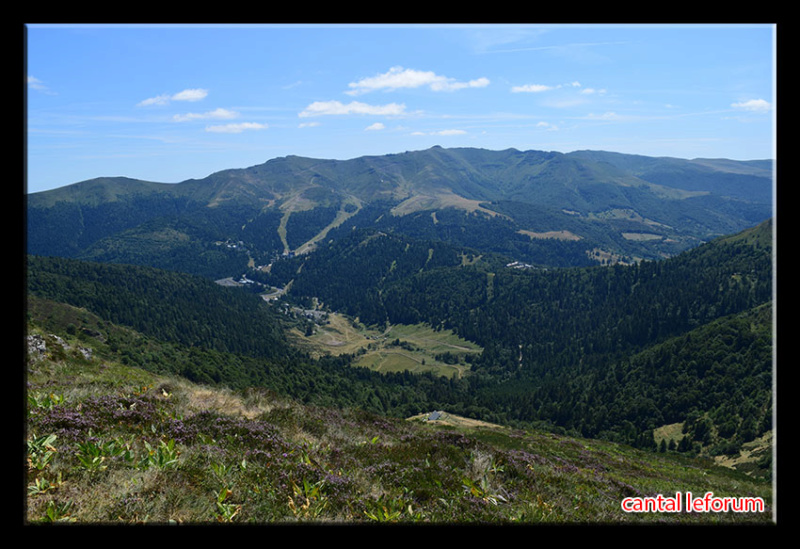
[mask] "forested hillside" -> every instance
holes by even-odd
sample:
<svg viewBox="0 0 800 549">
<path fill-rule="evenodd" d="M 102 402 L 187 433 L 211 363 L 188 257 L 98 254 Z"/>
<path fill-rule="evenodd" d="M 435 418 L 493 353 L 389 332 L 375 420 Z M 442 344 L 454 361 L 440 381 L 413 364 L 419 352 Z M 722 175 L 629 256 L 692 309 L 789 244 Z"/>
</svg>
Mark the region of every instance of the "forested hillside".
<svg viewBox="0 0 800 549">
<path fill-rule="evenodd" d="M 449 330 L 484 347 L 482 355 L 473 362 L 470 391 L 478 408 L 487 408 L 509 420 L 545 424 L 591 436 L 603 436 L 637 444 L 653 445 L 652 429 L 660 424 L 683 421 L 693 413 L 707 414 L 721 405 L 719 397 L 712 399 L 712 380 L 724 379 L 729 397 L 738 383 L 745 385 L 752 403 L 746 417 L 733 418 L 717 410 L 718 428 L 728 434 L 732 423 L 751 434 L 754 424 L 759 435 L 768 429 L 771 420 L 770 387 L 771 373 L 772 226 L 769 222 L 734 238 L 723 238 L 668 260 L 624 266 L 545 270 L 513 267 L 460 250 L 447 253 L 420 242 L 402 242 L 381 233 L 357 233 L 310 257 L 287 260 L 276 273 L 292 281 L 292 295 L 312 297 L 368 322 L 413 324 L 421 322 Z M 717 354 L 709 363 L 708 353 L 680 353 L 656 366 L 659 376 L 641 375 L 632 357 L 646 350 L 663 357 L 654 347 L 678 337 L 695 338 Z M 428 265 L 434 257 L 445 258 L 450 265 Z M 705 398 L 696 398 L 698 387 L 709 385 Z M 749 325 L 735 315 L 748 315 L 754 319 Z M 748 330 L 732 331 L 730 325 L 751 326 Z M 404 251 L 418 249 L 418 256 Z"/>
<path fill-rule="evenodd" d="M 340 161 L 286 156 L 247 168 L 223 170 L 205 178 L 167 184 L 121 178 L 98 178 L 27 196 L 27 247 L 30 254 L 149 266 L 201 275 L 213 279 L 237 276 L 246 268 L 267 265 L 278 256 L 311 251 L 321 242 L 346 236 L 352 229 L 374 229 L 420 240 L 439 241 L 545 267 L 589 266 L 670 257 L 721 235 L 736 233 L 772 216 L 772 162 L 697 161 L 617 155 L 597 151 L 566 154 L 538 151 L 431 148 L 426 150 Z"/>
<path fill-rule="evenodd" d="M 190 347 L 206 347 L 248 356 L 273 358 L 289 356 L 294 351 L 285 343 L 279 316 L 258 297 L 219 286 L 204 278 L 148 268 L 28 256 L 28 292 L 36 296 L 84 308 L 113 323 L 132 327 L 145 334 Z"/>
<path fill-rule="evenodd" d="M 28 322 L 40 330 L 91 342 L 99 357 L 107 357 L 127 366 L 139 368 L 159 375 L 178 376 L 199 384 L 241 391 L 252 389 L 268 389 L 278 394 L 310 405 L 360 409 L 373 413 L 405 418 L 432 408 L 440 408 L 467 396 L 464 385 L 455 380 L 435 377 L 429 374 L 380 374 L 365 368 L 349 367 L 349 357 L 324 357 L 316 361 L 292 349 L 284 357 L 273 351 L 271 358 L 236 353 L 224 350 L 236 344 L 236 334 L 222 349 L 214 346 L 218 340 L 199 341 L 196 345 L 186 345 L 153 331 L 140 331 L 129 326 L 119 325 L 87 309 L 39 297 L 32 293 L 28 299 Z M 174 309 L 173 316 L 177 319 L 183 315 L 182 309 Z"/>
<path fill-rule="evenodd" d="M 90 336 L 125 364 L 221 387 L 265 387 L 309 404 L 356 408 L 400 418 L 436 409 L 501 424 L 615 441 L 646 449 L 736 459 L 753 443 L 768 447 L 773 415 L 773 162 L 659 158 L 590 151 L 569 152 L 431 148 L 426 150 L 340 161 L 288 156 L 175 184 L 102 177 L 27 196 L 27 281 L 31 319 L 77 337 Z M 412 351 L 408 341 L 384 341 L 396 326 L 416 326 L 461 338 L 474 346 L 468 360 L 415 349 L 402 359 L 420 372 L 401 371 L 398 352 Z M 324 327 L 334 340 L 333 326 L 324 326 L 326 315 L 337 315 L 338 326 L 361 327 L 363 343 L 335 353 L 295 343 Z M 750 473 L 769 475 L 769 460 L 754 452 Z M 378 373 L 383 353 L 395 353 L 386 373 Z M 444 374 L 445 359 L 459 362 L 456 376 Z"/>
<path fill-rule="evenodd" d="M 188 350 L 190 359 L 167 360 L 174 351 L 129 352 L 134 364 L 176 373 L 194 380 L 242 387 L 250 384 L 269 387 L 308 402 L 355 406 L 400 417 L 435 408 L 504 424 L 537 426 L 582 436 L 600 437 L 655 450 L 654 428 L 683 421 L 687 435 L 680 450 L 732 454 L 771 428 L 772 288 L 771 222 L 739 235 L 720 239 L 670 259 L 625 266 L 556 269 L 514 268 L 499 257 L 434 241 L 422 241 L 376 231 L 354 231 L 308 255 L 276 261 L 267 280 L 290 287 L 283 300 L 318 301 L 323 306 L 377 325 L 426 323 L 437 329 L 450 329 L 485 349 L 471 361 L 471 371 L 461 379 L 404 373 L 387 375 L 349 366 L 352 356 L 311 358 L 288 345 L 282 337 L 288 321 L 281 300 L 270 305 L 254 294 L 217 285 L 202 278 L 145 268 L 28 257 L 29 293 L 84 308 L 108 322 L 130 326 L 149 337 Z"/>
</svg>

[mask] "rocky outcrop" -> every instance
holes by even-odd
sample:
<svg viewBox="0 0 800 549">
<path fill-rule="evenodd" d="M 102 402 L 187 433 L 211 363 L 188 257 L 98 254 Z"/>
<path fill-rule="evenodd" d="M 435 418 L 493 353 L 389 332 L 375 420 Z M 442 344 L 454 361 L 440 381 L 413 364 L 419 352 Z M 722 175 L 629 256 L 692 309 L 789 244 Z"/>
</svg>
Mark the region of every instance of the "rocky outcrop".
<svg viewBox="0 0 800 549">
<path fill-rule="evenodd" d="M 37 334 L 33 334 L 26 337 L 27 345 L 27 355 L 29 361 L 36 361 L 45 358 L 48 354 L 48 341 L 50 341 L 51 348 L 50 349 L 52 356 L 52 345 L 55 345 L 63 351 L 68 352 L 73 349 L 82 355 L 85 359 L 90 360 L 93 355 L 92 349 L 78 346 L 74 348 L 61 338 L 52 334 L 47 337 Z"/>
</svg>

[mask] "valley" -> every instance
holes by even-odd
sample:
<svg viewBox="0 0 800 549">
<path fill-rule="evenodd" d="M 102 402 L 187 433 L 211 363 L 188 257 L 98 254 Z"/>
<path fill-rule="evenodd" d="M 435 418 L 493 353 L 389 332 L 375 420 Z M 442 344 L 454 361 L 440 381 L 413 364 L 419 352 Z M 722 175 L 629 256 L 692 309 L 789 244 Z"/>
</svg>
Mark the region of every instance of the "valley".
<svg viewBox="0 0 800 549">
<path fill-rule="evenodd" d="M 300 348 L 308 348 L 312 354 L 355 355 L 353 366 L 364 367 L 380 372 L 400 372 L 407 370 L 413 373 L 427 372 L 448 377 L 463 377 L 468 370 L 472 357 L 483 351 L 479 346 L 458 337 L 450 330 L 435 330 L 425 325 L 389 325 L 383 331 L 368 327 L 337 313 L 326 313 L 324 319 L 305 330 L 296 327 L 290 332 Z"/>
<path fill-rule="evenodd" d="M 571 521 L 628 521 L 613 508 L 619 496 L 704 488 L 677 472 L 681 462 L 713 475 L 715 493 L 731 474 L 755 493 L 764 494 L 773 478 L 775 328 L 773 186 L 770 162 L 658 159 L 599 152 L 492 151 L 435 147 L 424 151 L 339 161 L 287 157 L 172 185 L 106 177 L 28 196 L 27 330 L 93 348 L 88 361 L 59 350 L 28 367 L 37 395 L 50 385 L 62 387 L 69 407 L 95 406 L 68 381 L 53 377 L 62 366 L 102 376 L 108 366 L 126 377 L 149 376 L 148 406 L 179 406 L 163 395 L 218 391 L 239 404 L 213 413 L 226 423 L 248 402 L 261 410 L 248 412 L 241 433 L 278 429 L 285 453 L 308 456 L 305 486 L 331 487 L 336 470 L 353 476 L 340 498 L 326 492 L 351 521 L 383 510 L 406 520 L 450 520 L 459 513 L 480 520 Z M 260 474 L 272 478 L 273 496 L 236 493 L 243 512 L 257 521 L 257 507 L 276 520 L 298 519 L 299 507 L 278 506 L 272 498 L 298 500 L 301 472 L 288 465 L 278 477 L 264 467 L 255 474 L 238 465 L 236 478 L 250 486 Z M 460 478 L 424 477 L 429 458 L 412 449 L 397 463 L 385 453 L 407 439 L 429 449 L 429 436 L 447 439 L 447 453 L 470 447 L 469 468 L 449 462 Z M 81 425 L 55 418 L 63 409 L 36 405 L 32 424 L 37 432 L 49 429 L 70 447 L 89 435 Z M 225 437 L 181 402 L 203 433 L 174 439 L 198 463 L 204 461 L 202 439 Z M 576 489 L 574 506 L 532 479 L 529 470 Z M 435 412 L 442 412 L 454 423 L 417 422 L 395 423 Z M 381 478 L 383 488 L 367 497 L 367 509 L 354 504 L 369 483 Z M 113 438 L 139 432 L 132 424 L 119 432 L 98 418 L 96 426 Z M 547 441 L 544 455 L 516 439 Z M 75 478 L 75 466 L 65 454 L 61 472 Z M 661 470 L 658 483 L 643 480 L 649 466 Z M 589 470 L 605 472 L 599 485 L 590 480 Z M 133 520 L 147 505 L 121 513 Z M 161 415 L 162 441 L 172 429 Z M 372 468 L 365 478 L 355 471 L 367 462 Z M 31 471 L 39 483 L 52 477 Z M 447 500 L 457 512 L 437 507 Z M 194 508 L 190 516 L 213 516 Z M 492 423 L 503 429 L 475 429 Z"/>
</svg>

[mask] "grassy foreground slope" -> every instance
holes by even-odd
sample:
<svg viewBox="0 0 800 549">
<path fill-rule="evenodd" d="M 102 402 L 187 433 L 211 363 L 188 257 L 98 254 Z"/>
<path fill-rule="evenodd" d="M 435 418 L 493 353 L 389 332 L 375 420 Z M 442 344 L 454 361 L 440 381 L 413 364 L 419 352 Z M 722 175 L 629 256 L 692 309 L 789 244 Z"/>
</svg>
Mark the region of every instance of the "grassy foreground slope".
<svg viewBox="0 0 800 549">
<path fill-rule="evenodd" d="M 562 523 L 772 523 L 773 511 L 771 484 L 704 461 L 686 459 L 676 454 L 644 452 L 613 443 L 504 428 L 442 426 L 432 422 L 391 419 L 352 409 L 339 409 L 302 405 L 266 390 L 212 388 L 122 365 L 116 356 L 99 352 L 90 333 L 62 333 L 58 337 L 32 323 L 28 325 L 26 522 L 137 523 L 297 522 Z M 620 506 L 625 497 L 674 496 L 676 492 L 719 496 L 764 498 L 765 512 L 625 513 Z"/>
</svg>

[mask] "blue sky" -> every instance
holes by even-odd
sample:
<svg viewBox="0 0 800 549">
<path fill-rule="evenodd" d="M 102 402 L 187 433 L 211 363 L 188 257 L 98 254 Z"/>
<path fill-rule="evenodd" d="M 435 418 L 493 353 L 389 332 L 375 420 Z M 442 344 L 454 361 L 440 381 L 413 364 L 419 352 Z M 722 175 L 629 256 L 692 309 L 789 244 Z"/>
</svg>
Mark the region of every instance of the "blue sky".
<svg viewBox="0 0 800 549">
<path fill-rule="evenodd" d="M 33 25 L 27 25 L 27 192 L 36 192 L 102 176 L 122 176 L 168 183 L 203 177 L 222 169 L 250 167 L 286 155 L 342 159 L 426 149 L 431 146 L 560 151 L 591 149 L 657 156 L 751 159 L 773 158 L 775 125 L 775 27 L 771 25 L 417 25 Z"/>
</svg>

